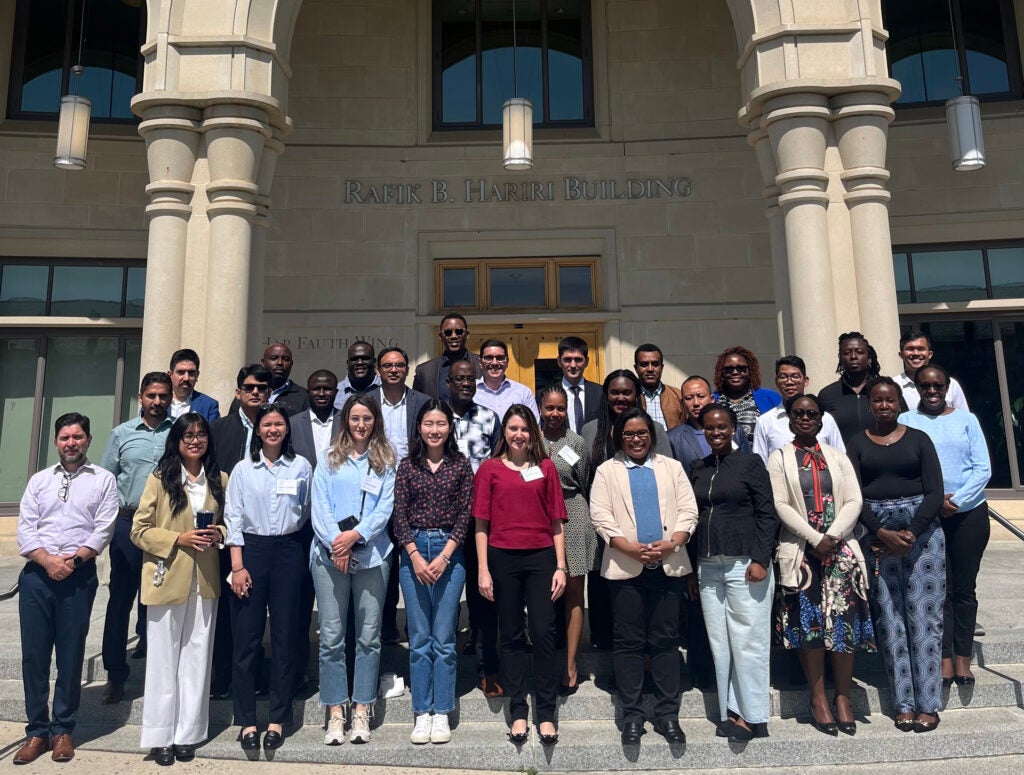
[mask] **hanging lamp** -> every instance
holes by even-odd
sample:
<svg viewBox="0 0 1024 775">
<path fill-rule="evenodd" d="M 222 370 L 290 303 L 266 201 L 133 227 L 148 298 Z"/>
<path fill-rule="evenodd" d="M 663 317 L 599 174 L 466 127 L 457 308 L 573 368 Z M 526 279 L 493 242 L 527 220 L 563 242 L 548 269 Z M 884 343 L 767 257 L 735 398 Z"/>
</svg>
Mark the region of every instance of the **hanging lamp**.
<svg viewBox="0 0 1024 775">
<path fill-rule="evenodd" d="M 951 0 L 949 1 L 949 9 L 952 41 L 956 66 L 956 73 L 955 77 L 960 95 L 946 101 L 945 106 L 950 156 L 953 169 L 957 171 L 972 171 L 984 168 L 986 163 L 979 98 L 969 94 L 965 88 L 963 75 L 960 68 L 960 52 L 957 44 L 955 23 Z"/>
<path fill-rule="evenodd" d="M 56 168 L 67 170 L 80 170 L 86 168 L 88 139 L 91 115 L 91 100 L 77 94 L 84 69 L 82 62 L 82 53 L 87 3 L 83 0 L 77 63 L 72 68 L 74 93 L 61 96 L 56 149 L 53 163 Z"/>
<path fill-rule="evenodd" d="M 513 0 L 512 7 L 513 35 L 513 97 L 503 103 L 503 166 L 509 170 L 527 170 L 533 167 L 532 144 L 533 109 L 530 99 L 518 97 L 516 2 Z"/>
</svg>

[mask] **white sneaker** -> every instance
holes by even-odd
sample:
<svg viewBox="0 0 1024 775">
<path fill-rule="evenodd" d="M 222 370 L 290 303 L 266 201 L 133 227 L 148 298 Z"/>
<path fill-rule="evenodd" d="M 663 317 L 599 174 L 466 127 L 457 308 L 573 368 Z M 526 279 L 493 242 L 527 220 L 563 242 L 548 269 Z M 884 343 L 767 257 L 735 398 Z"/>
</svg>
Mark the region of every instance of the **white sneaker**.
<svg viewBox="0 0 1024 775">
<path fill-rule="evenodd" d="M 350 742 L 355 743 L 366 743 L 370 741 L 371 736 L 368 713 L 365 711 L 354 711 L 352 717 L 352 723 L 349 738 Z"/>
<path fill-rule="evenodd" d="M 339 745 L 345 743 L 344 724 L 344 717 L 340 715 L 331 715 L 328 721 L 327 727 L 324 738 L 324 745 Z"/>
<path fill-rule="evenodd" d="M 452 736 L 447 714 L 435 714 L 432 718 L 430 732 L 430 742 L 436 744 L 441 744 L 449 742 Z"/>
<path fill-rule="evenodd" d="M 430 713 L 416 714 L 414 728 L 410 736 L 411 743 L 418 745 L 429 743 L 432 739 L 432 718 Z"/>
</svg>

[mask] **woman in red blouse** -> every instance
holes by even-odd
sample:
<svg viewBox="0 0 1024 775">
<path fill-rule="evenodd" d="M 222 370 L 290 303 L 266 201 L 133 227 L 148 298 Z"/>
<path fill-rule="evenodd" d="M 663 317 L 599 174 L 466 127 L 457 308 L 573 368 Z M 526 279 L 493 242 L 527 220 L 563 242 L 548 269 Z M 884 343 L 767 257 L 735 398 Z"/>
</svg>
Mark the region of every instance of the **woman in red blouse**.
<svg viewBox="0 0 1024 775">
<path fill-rule="evenodd" d="M 410 455 L 399 464 L 395 487 L 395 504 L 391 527 L 396 540 L 403 548 L 399 576 L 406 608 L 410 645 L 410 676 L 414 727 L 410 739 L 413 744 L 446 743 L 451 739 L 448 714 L 455 709 L 456 633 L 460 602 L 466 575 L 462 546 L 469 528 L 474 473 L 469 461 L 459 450 L 455 439 L 453 412 L 447 404 L 432 398 L 421 407 L 417 417 L 418 436 L 410 446 Z"/>
<path fill-rule="evenodd" d="M 480 560 L 478 582 L 481 596 L 496 603 L 499 626 L 502 685 L 510 699 L 511 727 L 507 737 L 514 745 L 524 744 L 528 738 L 528 706 L 526 700 L 529 664 L 522 613 L 525 604 L 533 651 L 535 716 L 541 743 L 549 746 L 558 740 L 554 718 L 561 668 L 555 652 L 556 624 L 554 603 L 565 590 L 567 572 L 562 527 L 567 518 L 558 472 L 546 453 L 533 412 L 522 404 L 513 404 L 506 412 L 494 456 L 482 463 L 475 477 L 472 515 L 476 518 L 476 546 Z"/>
</svg>

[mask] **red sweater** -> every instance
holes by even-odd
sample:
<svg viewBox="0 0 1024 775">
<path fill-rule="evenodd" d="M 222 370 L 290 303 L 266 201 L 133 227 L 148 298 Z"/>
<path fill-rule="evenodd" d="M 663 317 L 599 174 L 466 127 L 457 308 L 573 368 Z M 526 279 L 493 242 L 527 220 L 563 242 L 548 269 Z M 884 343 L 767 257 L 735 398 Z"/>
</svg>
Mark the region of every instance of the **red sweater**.
<svg viewBox="0 0 1024 775">
<path fill-rule="evenodd" d="M 508 468 L 500 458 L 490 458 L 482 463 L 474 479 L 473 517 L 490 522 L 489 544 L 501 549 L 538 549 L 553 546 L 552 522 L 559 519 L 566 522 L 567 516 L 560 480 L 554 464 L 547 458 L 541 462 L 542 477 L 528 482 L 524 480 L 520 471 Z"/>
</svg>

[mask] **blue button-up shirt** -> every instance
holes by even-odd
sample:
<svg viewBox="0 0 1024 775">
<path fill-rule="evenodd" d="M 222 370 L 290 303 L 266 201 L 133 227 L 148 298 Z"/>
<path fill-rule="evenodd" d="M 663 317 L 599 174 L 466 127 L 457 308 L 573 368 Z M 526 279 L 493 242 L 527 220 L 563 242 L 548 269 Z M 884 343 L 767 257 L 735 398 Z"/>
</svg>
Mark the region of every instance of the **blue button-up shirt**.
<svg viewBox="0 0 1024 775">
<path fill-rule="evenodd" d="M 391 552 L 392 544 L 386 529 L 393 510 L 396 471 L 394 467 L 387 467 L 381 476 L 369 467 L 368 453 L 356 458 L 349 457 L 337 468 L 331 468 L 327 453 L 320 453 L 313 479 L 312 522 L 316 538 L 312 546 L 311 555 L 327 565 L 331 564 L 331 549 L 333 542 L 341 533 L 337 523 L 352 515 L 360 521 L 356 529 L 364 543 L 354 545 L 352 553 L 362 568 L 379 566 Z M 363 479 L 367 475 L 380 482 L 380 490 L 375 494 L 363 489 Z"/>
<path fill-rule="evenodd" d="M 112 474 L 87 461 L 74 474 L 68 475 L 61 464 L 43 469 L 30 478 L 20 503 L 17 530 L 18 551 L 23 557 L 40 548 L 52 555 L 74 554 L 83 545 L 99 553 L 108 545 L 111 539 L 118 510 L 117 482 Z M 67 500 L 60 499 L 60 491 L 67 484 Z"/>
<path fill-rule="evenodd" d="M 174 422 L 169 416 L 155 428 L 150 428 L 139 416 L 112 429 L 100 466 L 116 476 L 119 503 L 122 508 L 137 508 L 148 477 L 155 470 L 157 463 L 164 453 L 167 436 Z"/>
<path fill-rule="evenodd" d="M 540 422 L 540 416 L 535 397 L 532 391 L 524 384 L 512 381 L 506 377 L 498 388 L 493 390 L 487 386 L 483 378 L 477 380 L 477 389 L 473 399 L 476 404 L 489 408 L 502 420 L 509 407 L 516 403 L 523 404 L 532 411 L 536 419 Z"/>
<path fill-rule="evenodd" d="M 281 457 L 270 467 L 261 451 L 259 463 L 248 457 L 239 462 L 232 471 L 226 493 L 224 520 L 227 531 L 226 545 L 245 546 L 244 533 L 266 536 L 279 536 L 297 532 L 309 517 L 309 507 L 311 495 L 312 465 L 303 457 L 298 455 L 292 458 Z"/>
</svg>

